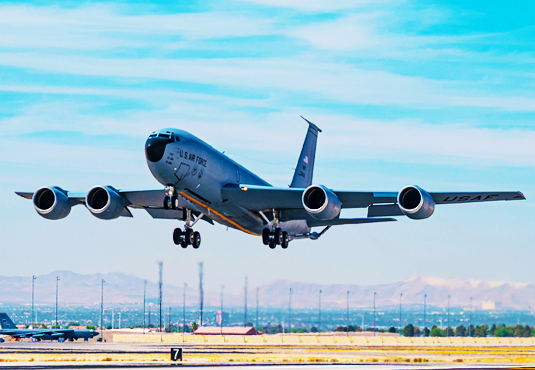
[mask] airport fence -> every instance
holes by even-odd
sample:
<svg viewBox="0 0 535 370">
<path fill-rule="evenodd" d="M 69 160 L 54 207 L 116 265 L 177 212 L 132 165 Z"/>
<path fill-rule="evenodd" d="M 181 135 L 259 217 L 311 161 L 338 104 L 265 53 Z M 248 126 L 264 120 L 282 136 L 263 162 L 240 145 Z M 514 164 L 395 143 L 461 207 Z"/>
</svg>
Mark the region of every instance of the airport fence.
<svg viewBox="0 0 535 370">
<path fill-rule="evenodd" d="M 254 336 L 232 335 L 188 335 L 160 333 L 149 333 L 147 334 L 113 334 L 113 342 L 128 343 L 154 343 L 159 342 L 201 344 L 237 344 L 264 345 L 291 344 L 298 345 L 302 344 L 339 345 L 454 345 L 463 345 L 467 344 L 476 345 L 535 345 L 535 337 L 518 338 L 514 337 L 430 337 L 358 336 L 319 336 L 307 335 L 303 336 L 295 335 L 260 335 Z"/>
</svg>

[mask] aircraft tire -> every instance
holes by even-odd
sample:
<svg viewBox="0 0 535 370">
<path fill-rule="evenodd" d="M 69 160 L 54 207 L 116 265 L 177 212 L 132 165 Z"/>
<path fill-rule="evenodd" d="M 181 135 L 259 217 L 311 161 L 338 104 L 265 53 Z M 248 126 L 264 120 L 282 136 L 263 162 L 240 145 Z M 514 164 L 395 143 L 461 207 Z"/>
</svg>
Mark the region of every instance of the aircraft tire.
<svg viewBox="0 0 535 370">
<path fill-rule="evenodd" d="M 177 200 L 178 200 L 177 196 L 173 195 L 171 198 L 171 208 L 174 210 L 178 209 L 177 208 Z"/>
<path fill-rule="evenodd" d="M 288 234 L 285 230 L 283 233 L 282 231 L 282 239 L 281 246 L 283 249 L 287 249 L 289 244 L 289 241 Z"/>
<path fill-rule="evenodd" d="M 269 248 L 274 249 L 276 248 L 276 244 L 274 240 L 272 238 L 269 242 Z"/>
<path fill-rule="evenodd" d="M 167 196 L 165 196 L 163 202 L 163 208 L 166 210 L 170 209 L 169 208 L 169 197 Z"/>
<path fill-rule="evenodd" d="M 194 249 L 198 249 L 200 247 L 201 243 L 201 237 L 200 233 L 196 231 L 196 232 L 193 233 L 193 241 L 192 245 Z"/>
<path fill-rule="evenodd" d="M 175 245 L 179 245 L 183 239 L 182 238 L 182 232 L 180 228 L 176 228 L 173 233 L 173 240 Z"/>
<path fill-rule="evenodd" d="M 182 248 L 187 248 L 188 246 L 188 242 L 187 244 L 186 240 L 183 239 L 180 243 L 180 244 Z"/>
<path fill-rule="evenodd" d="M 194 232 L 191 228 L 187 228 L 185 232 L 185 238 L 184 238 L 187 244 L 188 245 L 192 245 L 194 240 Z"/>
<path fill-rule="evenodd" d="M 271 233 L 269 229 L 268 228 L 264 228 L 262 232 L 262 241 L 264 245 L 268 245 L 270 241 L 271 237 Z"/>
<path fill-rule="evenodd" d="M 276 228 L 274 234 L 274 238 L 275 244 L 280 245 L 282 244 L 282 232 L 281 228 Z"/>
</svg>

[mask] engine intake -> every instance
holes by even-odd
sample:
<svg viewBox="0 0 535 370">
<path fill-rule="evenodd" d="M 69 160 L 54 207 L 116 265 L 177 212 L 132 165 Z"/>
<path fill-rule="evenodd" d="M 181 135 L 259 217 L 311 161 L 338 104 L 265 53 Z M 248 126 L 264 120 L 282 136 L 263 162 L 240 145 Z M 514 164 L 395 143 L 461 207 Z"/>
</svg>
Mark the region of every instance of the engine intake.
<svg viewBox="0 0 535 370">
<path fill-rule="evenodd" d="M 398 204 L 403 214 L 412 219 L 425 219 L 429 217 L 433 214 L 435 206 L 433 198 L 424 190 L 417 186 L 410 185 L 403 188 L 399 193 L 397 199 Z"/>
<path fill-rule="evenodd" d="M 329 189 L 322 185 L 311 185 L 303 192 L 302 201 L 305 210 L 314 218 L 318 220 L 330 220 L 339 216 L 341 211 L 341 203 L 338 197 Z"/>
<path fill-rule="evenodd" d="M 64 190 L 58 187 L 42 187 L 35 192 L 32 198 L 32 201 L 35 209 L 39 215 L 47 219 L 56 220 L 64 218 L 68 216 L 71 210 L 71 205 L 69 199 Z"/>
<path fill-rule="evenodd" d="M 107 220 L 118 218 L 125 208 L 125 204 L 122 198 L 114 188 L 110 186 L 95 186 L 90 189 L 86 196 L 86 206 L 91 213 L 97 218 Z"/>
</svg>

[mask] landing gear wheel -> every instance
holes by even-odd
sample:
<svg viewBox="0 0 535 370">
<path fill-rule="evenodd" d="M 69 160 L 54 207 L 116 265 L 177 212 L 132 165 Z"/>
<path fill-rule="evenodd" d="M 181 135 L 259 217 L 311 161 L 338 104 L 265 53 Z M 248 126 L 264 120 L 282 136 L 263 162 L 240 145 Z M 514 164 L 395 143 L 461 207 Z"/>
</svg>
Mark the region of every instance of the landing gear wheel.
<svg viewBox="0 0 535 370">
<path fill-rule="evenodd" d="M 194 240 L 194 231 L 190 228 L 188 228 L 185 232 L 185 240 L 187 244 L 188 245 L 189 245 L 193 244 Z"/>
<path fill-rule="evenodd" d="M 182 248 L 187 248 L 188 246 L 188 242 L 187 244 L 186 240 L 182 240 L 180 243 L 180 244 Z"/>
<path fill-rule="evenodd" d="M 178 200 L 177 196 L 173 195 L 171 198 L 171 209 L 176 210 L 177 208 L 177 200 Z"/>
<path fill-rule="evenodd" d="M 275 249 L 276 245 L 275 241 L 272 239 L 270 239 L 268 246 L 269 244 L 269 248 L 274 249 Z"/>
<path fill-rule="evenodd" d="M 288 233 L 284 231 L 283 233 L 282 231 L 282 239 L 281 246 L 284 250 L 285 249 L 288 247 L 289 243 Z"/>
<path fill-rule="evenodd" d="M 201 241 L 201 236 L 199 232 L 194 232 L 193 235 L 193 242 L 192 244 L 194 249 L 198 249 L 200 247 Z"/>
<path fill-rule="evenodd" d="M 169 208 L 169 197 L 167 196 L 165 196 L 163 202 L 163 208 L 166 210 L 170 209 Z"/>
<path fill-rule="evenodd" d="M 175 245 L 179 245 L 182 241 L 182 232 L 180 228 L 176 228 L 173 233 L 173 240 L 175 244 Z"/>
<path fill-rule="evenodd" d="M 269 229 L 268 228 L 264 228 L 262 232 L 262 241 L 264 245 L 268 245 L 270 241 L 271 235 L 271 233 Z"/>
<path fill-rule="evenodd" d="M 276 244 L 279 245 L 282 243 L 282 230 L 280 228 L 276 228 L 274 233 L 274 237 L 273 238 Z"/>
</svg>

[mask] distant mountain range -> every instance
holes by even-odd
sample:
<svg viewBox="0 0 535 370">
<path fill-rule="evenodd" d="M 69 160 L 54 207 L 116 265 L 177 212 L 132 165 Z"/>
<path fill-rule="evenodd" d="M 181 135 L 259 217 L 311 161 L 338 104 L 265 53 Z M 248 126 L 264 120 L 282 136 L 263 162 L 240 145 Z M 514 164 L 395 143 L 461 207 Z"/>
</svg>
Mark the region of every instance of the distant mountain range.
<svg viewBox="0 0 535 370">
<path fill-rule="evenodd" d="M 507 308 L 524 310 L 535 306 L 535 284 L 526 283 L 490 282 L 462 279 L 449 279 L 433 277 L 411 277 L 400 282 L 377 285 L 335 284 L 319 284 L 279 280 L 259 287 L 259 304 L 264 307 L 288 307 L 290 287 L 292 291 L 292 308 L 301 309 L 314 309 L 318 307 L 320 289 L 322 307 L 328 309 L 345 309 L 349 290 L 349 300 L 351 307 L 372 307 L 374 294 L 376 291 L 376 306 L 381 307 L 398 306 L 401 293 L 403 305 L 423 305 L 425 294 L 427 304 L 443 307 L 447 305 L 449 294 L 451 307 L 469 307 L 471 296 L 474 308 L 494 309 Z M 132 275 L 120 273 L 96 274 L 79 274 L 69 271 L 58 271 L 38 276 L 35 282 L 35 304 L 52 304 L 55 300 L 56 277 L 60 277 L 59 286 L 59 303 L 64 304 L 96 304 L 100 303 L 101 283 L 105 279 L 104 299 L 108 303 L 141 303 L 143 299 L 143 290 L 144 280 Z M 31 303 L 31 277 L 0 277 L 0 303 Z M 165 304 L 182 305 L 183 288 L 164 283 L 163 298 Z M 225 293 L 225 306 L 239 307 L 243 305 L 243 295 Z M 197 287 L 187 287 L 186 292 L 186 299 L 188 306 L 197 305 L 199 300 Z M 157 303 L 158 285 L 153 282 L 147 282 L 147 302 Z M 220 296 L 218 292 L 205 291 L 205 306 L 218 306 Z M 249 293 L 249 307 L 255 307 L 256 288 L 252 288 Z"/>
</svg>

